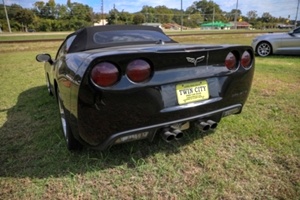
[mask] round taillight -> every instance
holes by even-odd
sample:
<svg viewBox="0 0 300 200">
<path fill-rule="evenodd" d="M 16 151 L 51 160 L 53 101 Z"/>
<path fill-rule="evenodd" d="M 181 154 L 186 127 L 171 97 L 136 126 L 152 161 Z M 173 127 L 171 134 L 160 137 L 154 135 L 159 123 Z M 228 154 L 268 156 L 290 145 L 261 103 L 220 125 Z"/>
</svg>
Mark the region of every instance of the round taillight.
<svg viewBox="0 0 300 200">
<path fill-rule="evenodd" d="M 225 59 L 225 66 L 230 70 L 235 70 L 237 66 L 237 60 L 235 55 L 231 52 L 229 53 L 228 54 Z"/>
<path fill-rule="evenodd" d="M 112 86 L 114 84 L 119 80 L 119 71 L 117 67 L 113 64 L 108 62 L 101 62 L 103 63 L 98 63 L 98 64 L 94 66 L 91 72 L 91 78 L 94 83 L 99 86 L 104 87 Z"/>
<path fill-rule="evenodd" d="M 150 78 L 151 74 L 151 68 L 150 64 L 146 61 L 141 59 L 137 59 L 132 61 L 128 64 L 126 71 L 126 74 L 129 79 L 134 82 L 139 83 L 146 81 Z"/>
<path fill-rule="evenodd" d="M 247 51 L 245 51 L 242 55 L 241 60 L 241 64 L 244 68 L 248 68 L 252 65 L 251 64 L 252 59 L 250 53 Z"/>
</svg>

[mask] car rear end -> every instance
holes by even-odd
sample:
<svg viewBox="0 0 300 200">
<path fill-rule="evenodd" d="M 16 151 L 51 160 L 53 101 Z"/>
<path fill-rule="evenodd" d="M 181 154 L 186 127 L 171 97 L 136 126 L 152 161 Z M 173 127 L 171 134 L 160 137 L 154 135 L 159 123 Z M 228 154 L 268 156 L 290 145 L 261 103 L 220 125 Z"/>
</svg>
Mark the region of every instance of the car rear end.
<svg viewBox="0 0 300 200">
<path fill-rule="evenodd" d="M 182 131 L 194 126 L 204 131 L 216 128 L 222 117 L 241 112 L 250 91 L 254 70 L 254 56 L 252 48 L 248 46 L 211 46 L 189 45 L 169 44 L 167 45 L 156 45 L 125 47 L 118 49 L 109 49 L 110 53 L 95 53 L 90 57 L 92 61 L 85 72 L 78 89 L 77 110 L 76 114 L 78 131 L 73 134 L 81 141 L 94 148 L 103 149 L 116 144 L 142 139 L 152 140 L 156 134 L 161 134 L 166 141 L 170 141 L 174 139 L 179 139 L 184 135 Z"/>
</svg>

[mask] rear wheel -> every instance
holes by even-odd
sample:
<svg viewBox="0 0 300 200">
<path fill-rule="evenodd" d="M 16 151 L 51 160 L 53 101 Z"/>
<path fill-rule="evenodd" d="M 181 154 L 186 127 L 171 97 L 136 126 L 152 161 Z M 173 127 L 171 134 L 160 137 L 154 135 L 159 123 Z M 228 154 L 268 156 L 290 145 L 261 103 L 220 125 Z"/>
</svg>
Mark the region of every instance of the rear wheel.
<svg viewBox="0 0 300 200">
<path fill-rule="evenodd" d="M 272 52 L 272 47 L 270 43 L 266 42 L 262 42 L 258 44 L 256 51 L 258 55 L 264 57 L 269 56 Z"/>
<path fill-rule="evenodd" d="M 66 141 L 67 147 L 70 150 L 78 150 L 82 149 L 82 145 L 75 139 L 72 133 L 68 122 L 66 117 L 65 110 L 62 100 L 60 96 L 59 89 L 57 92 L 58 101 L 59 111 L 61 122 L 61 124 L 65 141 Z"/>
</svg>

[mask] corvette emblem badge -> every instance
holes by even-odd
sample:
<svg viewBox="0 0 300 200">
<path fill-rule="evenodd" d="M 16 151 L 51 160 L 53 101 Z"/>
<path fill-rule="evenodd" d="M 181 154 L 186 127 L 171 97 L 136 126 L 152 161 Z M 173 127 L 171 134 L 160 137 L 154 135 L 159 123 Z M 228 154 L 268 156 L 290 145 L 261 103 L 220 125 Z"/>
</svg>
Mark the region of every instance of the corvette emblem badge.
<svg viewBox="0 0 300 200">
<path fill-rule="evenodd" d="M 198 63 L 204 60 L 205 56 L 203 56 L 196 58 L 186 57 L 187 61 L 194 64 L 194 66 L 197 66 L 197 62 Z"/>
</svg>

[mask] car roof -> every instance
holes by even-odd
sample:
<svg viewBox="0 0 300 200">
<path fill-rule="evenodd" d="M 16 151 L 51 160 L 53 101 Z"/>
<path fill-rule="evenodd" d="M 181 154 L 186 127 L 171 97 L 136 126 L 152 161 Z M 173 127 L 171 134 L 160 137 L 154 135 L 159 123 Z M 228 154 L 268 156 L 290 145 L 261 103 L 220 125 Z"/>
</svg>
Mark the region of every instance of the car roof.
<svg viewBox="0 0 300 200">
<path fill-rule="evenodd" d="M 117 43 L 111 44 L 105 44 L 95 43 L 94 39 L 93 38 L 96 33 L 116 31 L 123 31 L 121 32 L 130 31 L 132 32 L 137 31 L 150 31 L 159 32 L 170 40 L 170 42 L 174 42 L 174 41 L 164 34 L 162 30 L 160 28 L 151 26 L 139 25 L 108 25 L 104 26 L 99 26 L 85 27 L 74 32 L 67 36 L 66 40 L 71 37 L 75 35 L 77 35 L 76 36 L 69 48 L 68 52 L 70 53 L 93 49 L 98 48 L 110 46 L 117 46 L 121 45 Z M 127 44 L 128 46 L 128 41 Z"/>
</svg>

